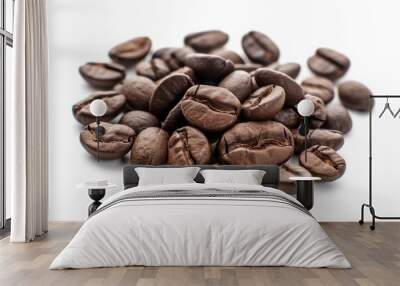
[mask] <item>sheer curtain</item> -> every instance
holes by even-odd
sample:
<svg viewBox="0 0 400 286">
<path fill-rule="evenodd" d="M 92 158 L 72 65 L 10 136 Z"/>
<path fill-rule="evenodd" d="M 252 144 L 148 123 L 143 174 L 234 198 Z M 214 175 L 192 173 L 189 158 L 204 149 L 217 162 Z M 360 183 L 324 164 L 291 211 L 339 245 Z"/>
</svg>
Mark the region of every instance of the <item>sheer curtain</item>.
<svg viewBox="0 0 400 286">
<path fill-rule="evenodd" d="M 10 98 L 5 99 L 9 102 L 6 114 L 6 148 L 7 152 L 6 159 L 6 180 L 11 192 L 11 233 L 10 242 L 27 242 L 47 232 L 48 222 L 48 150 L 47 111 L 48 79 L 47 17 L 46 12 L 46 0 L 17 0 L 15 4 L 15 22 L 13 88 Z"/>
</svg>

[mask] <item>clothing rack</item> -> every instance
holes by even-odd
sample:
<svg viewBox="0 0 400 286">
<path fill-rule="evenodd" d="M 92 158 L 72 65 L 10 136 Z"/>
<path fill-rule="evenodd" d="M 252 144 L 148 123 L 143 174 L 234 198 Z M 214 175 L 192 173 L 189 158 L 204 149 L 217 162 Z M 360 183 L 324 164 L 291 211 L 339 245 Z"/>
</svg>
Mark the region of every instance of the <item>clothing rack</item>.
<svg viewBox="0 0 400 286">
<path fill-rule="evenodd" d="M 373 204 L 372 195 L 372 104 L 372 100 L 375 98 L 379 99 L 384 98 L 388 100 L 391 98 L 400 98 L 400 95 L 370 95 L 369 101 L 370 105 L 369 112 L 369 200 L 368 204 L 366 203 L 362 204 L 361 209 L 361 219 L 358 221 L 361 226 L 364 222 L 364 209 L 365 207 L 369 208 L 372 218 L 372 225 L 370 225 L 370 230 L 375 230 L 375 219 L 388 220 L 400 220 L 400 217 L 394 217 L 378 216 L 375 211 Z"/>
</svg>

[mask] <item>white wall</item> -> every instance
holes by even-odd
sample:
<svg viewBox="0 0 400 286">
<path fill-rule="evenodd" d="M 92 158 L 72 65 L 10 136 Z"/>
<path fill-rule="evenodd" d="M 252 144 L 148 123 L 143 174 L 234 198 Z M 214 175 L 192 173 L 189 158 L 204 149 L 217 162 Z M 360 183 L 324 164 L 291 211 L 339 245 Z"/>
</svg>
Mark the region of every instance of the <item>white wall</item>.
<svg viewBox="0 0 400 286">
<path fill-rule="evenodd" d="M 181 46 L 183 36 L 189 32 L 213 28 L 221 29 L 230 34 L 229 48 L 240 50 L 240 37 L 250 29 L 264 31 L 281 47 L 281 62 L 294 61 L 304 65 L 299 79 L 307 77 L 309 72 L 304 63 L 317 47 L 324 46 L 341 50 L 351 58 L 352 66 L 345 78 L 363 81 L 376 93 L 400 93 L 400 83 L 398 77 L 398 67 L 400 63 L 400 42 L 397 29 L 400 25 L 398 1 L 317 1 L 261 1 L 203 0 L 199 1 L 165 0 L 125 1 L 119 0 L 52 0 L 48 2 L 49 16 L 50 56 L 50 211 L 50 220 L 84 220 L 89 202 L 86 191 L 78 190 L 74 187 L 88 178 L 103 177 L 122 186 L 121 161 L 96 163 L 79 144 L 79 125 L 72 117 L 71 107 L 77 101 L 87 96 L 91 91 L 78 74 L 78 67 L 87 61 L 108 61 L 107 51 L 115 44 L 138 35 L 147 35 L 151 37 L 154 47 Z M 321 221 L 358 220 L 360 204 L 368 199 L 368 119 L 366 115 L 353 112 L 354 128 L 346 137 L 345 145 L 339 152 L 347 161 L 348 167 L 344 176 L 336 182 L 317 186 L 313 214 Z M 400 191 L 396 189 L 397 160 L 400 156 L 398 127 L 400 120 L 377 121 L 377 136 L 387 136 L 376 141 L 376 147 L 384 147 L 377 154 L 375 199 L 379 215 L 399 215 Z M 395 129 L 395 134 L 389 135 L 390 128 Z"/>
</svg>

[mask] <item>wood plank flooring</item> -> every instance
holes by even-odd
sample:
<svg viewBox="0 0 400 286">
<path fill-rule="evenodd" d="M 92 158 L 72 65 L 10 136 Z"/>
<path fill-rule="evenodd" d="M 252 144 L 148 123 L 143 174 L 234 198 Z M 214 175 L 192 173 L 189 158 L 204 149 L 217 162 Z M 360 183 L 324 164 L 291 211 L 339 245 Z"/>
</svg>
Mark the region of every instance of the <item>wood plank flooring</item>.
<svg viewBox="0 0 400 286">
<path fill-rule="evenodd" d="M 32 243 L 26 244 L 10 244 L 7 238 L 0 241 L 0 286 L 38 285 L 43 286 L 50 285 L 55 286 L 98 285 L 172 286 L 188 285 L 199 286 L 227 285 L 225 286 L 303 285 L 307 286 L 328 285 L 395 286 L 400 285 L 400 223 L 379 222 L 376 231 L 372 232 L 368 229 L 368 225 L 360 226 L 356 223 L 322 223 L 323 227 L 350 261 L 354 268 L 348 270 L 332 269 L 312 269 L 277 267 L 134 267 L 91 269 L 85 270 L 63 270 L 51 271 L 47 268 L 54 258 L 64 247 L 80 227 L 81 223 L 52 223 L 48 234 Z"/>
</svg>

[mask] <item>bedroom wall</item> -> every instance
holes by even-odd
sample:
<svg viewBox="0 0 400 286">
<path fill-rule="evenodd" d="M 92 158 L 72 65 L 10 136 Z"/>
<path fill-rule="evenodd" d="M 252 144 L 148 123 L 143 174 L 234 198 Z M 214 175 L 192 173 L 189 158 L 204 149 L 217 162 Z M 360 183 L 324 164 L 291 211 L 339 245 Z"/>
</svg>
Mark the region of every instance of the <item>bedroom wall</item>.
<svg viewBox="0 0 400 286">
<path fill-rule="evenodd" d="M 253 29 L 266 32 L 281 48 L 281 62 L 295 61 L 303 65 L 299 79 L 305 78 L 310 74 L 305 61 L 319 46 L 327 46 L 343 52 L 351 58 L 352 66 L 344 79 L 354 79 L 365 83 L 374 93 L 387 94 L 400 93 L 398 73 L 400 42 L 393 37 L 400 22 L 397 16 L 398 6 L 397 1 L 385 1 L 384 5 L 376 5 L 377 1 L 330 1 L 328 6 L 325 1 L 256 1 L 204 0 L 200 1 L 158 0 L 137 1 L 75 0 L 48 0 L 50 49 L 50 98 L 49 102 L 50 134 L 50 195 L 49 208 L 50 220 L 82 220 L 86 218 L 89 199 L 85 190 L 79 190 L 75 187 L 89 178 L 105 178 L 121 187 L 122 183 L 121 161 L 113 161 L 97 163 L 79 144 L 79 124 L 72 118 L 71 105 L 90 94 L 91 90 L 78 74 L 78 67 L 88 61 L 108 61 L 107 52 L 113 45 L 135 36 L 147 35 L 152 39 L 154 47 L 180 46 L 184 35 L 190 32 L 216 28 L 226 32 L 231 36 L 227 47 L 241 51 L 240 40 L 242 35 Z M 338 151 L 347 161 L 347 171 L 341 179 L 329 184 L 320 184 L 316 186 L 314 214 L 320 221 L 353 221 L 359 219 L 359 207 L 368 197 L 368 116 L 352 111 L 353 129 L 345 138 L 345 146 Z M 379 215 L 395 215 L 400 201 L 400 192 L 396 190 L 397 160 L 400 156 L 400 151 L 397 145 L 400 136 L 398 132 L 399 119 L 386 120 L 374 120 L 376 130 L 374 150 L 376 155 L 375 192 L 376 205 Z M 392 102 L 396 109 L 400 107 L 400 102 Z M 376 104 L 376 111 L 382 107 L 383 102 Z"/>
</svg>

